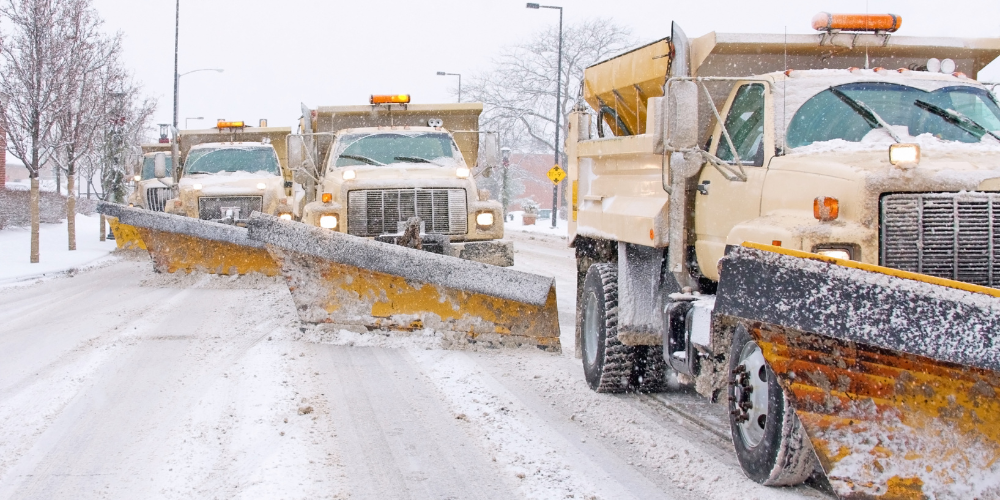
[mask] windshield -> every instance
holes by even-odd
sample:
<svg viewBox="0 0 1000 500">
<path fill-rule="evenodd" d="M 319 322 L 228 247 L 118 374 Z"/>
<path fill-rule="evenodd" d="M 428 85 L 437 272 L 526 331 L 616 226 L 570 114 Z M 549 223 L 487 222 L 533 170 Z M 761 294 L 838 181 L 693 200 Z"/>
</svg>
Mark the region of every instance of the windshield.
<svg viewBox="0 0 1000 500">
<path fill-rule="evenodd" d="M 441 163 L 441 159 L 452 159 L 455 155 L 455 146 L 450 134 L 434 132 L 421 134 L 381 133 L 344 135 L 339 141 L 337 157 L 334 166 L 339 167 L 368 165 L 381 166 L 394 163 Z"/>
<path fill-rule="evenodd" d="M 141 179 L 144 180 L 155 179 L 155 159 L 152 157 L 144 157 L 141 172 Z M 170 155 L 166 155 L 166 170 L 169 176 L 171 171 L 172 161 Z"/>
<path fill-rule="evenodd" d="M 879 126 L 849 105 L 851 99 L 869 107 L 890 125 L 906 127 L 910 136 L 929 134 L 941 140 L 978 143 L 985 134 L 973 127 L 963 126 L 937 112 L 933 108 L 955 111 L 981 125 L 987 131 L 1000 133 L 1000 107 L 985 90 L 966 86 L 947 87 L 931 92 L 892 83 L 861 82 L 836 86 L 836 90 L 850 98 L 845 100 L 829 89 L 811 98 L 797 111 L 788 128 L 787 145 L 794 148 L 818 142 L 840 139 L 851 142 L 860 142 L 870 132 Z"/>
<path fill-rule="evenodd" d="M 206 173 L 235 172 L 239 171 L 251 173 L 264 172 L 273 175 L 281 175 L 278 160 L 274 149 L 265 147 L 249 148 L 205 148 L 192 150 L 187 157 L 185 165 L 185 174 Z"/>
</svg>

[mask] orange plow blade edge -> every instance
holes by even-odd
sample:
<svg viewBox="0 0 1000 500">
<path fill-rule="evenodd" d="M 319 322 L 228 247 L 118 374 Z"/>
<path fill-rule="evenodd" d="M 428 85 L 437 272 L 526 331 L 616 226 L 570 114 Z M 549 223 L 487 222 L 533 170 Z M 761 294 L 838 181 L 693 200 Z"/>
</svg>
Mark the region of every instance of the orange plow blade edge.
<svg viewBox="0 0 1000 500">
<path fill-rule="evenodd" d="M 997 336 L 1000 290 L 763 245 L 747 244 L 733 249 L 724 260 L 713 324 L 729 328 L 740 324 L 753 335 L 808 434 L 818 458 L 835 492 L 844 499 L 1000 498 L 1000 340 Z"/>
</svg>

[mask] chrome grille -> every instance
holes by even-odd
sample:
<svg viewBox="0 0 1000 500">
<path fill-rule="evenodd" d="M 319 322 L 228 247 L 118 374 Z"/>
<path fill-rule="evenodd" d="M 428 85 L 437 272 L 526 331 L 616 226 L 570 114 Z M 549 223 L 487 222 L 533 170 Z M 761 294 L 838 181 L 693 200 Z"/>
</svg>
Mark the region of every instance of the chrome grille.
<svg viewBox="0 0 1000 500">
<path fill-rule="evenodd" d="M 161 212 L 164 211 L 165 203 L 170 197 L 170 188 L 148 188 L 146 191 L 146 206 L 148 210 Z"/>
<path fill-rule="evenodd" d="M 881 201 L 881 230 L 880 261 L 883 266 L 987 286 L 1000 286 L 1000 269 L 995 269 L 993 264 L 1000 256 L 1000 193 L 908 193 L 884 195 Z"/>
<path fill-rule="evenodd" d="M 227 196 L 225 197 L 201 197 L 198 199 L 199 209 L 199 218 L 205 220 L 218 220 L 224 218 L 224 209 L 233 208 L 239 208 L 239 220 L 244 220 L 249 219 L 250 215 L 253 211 L 262 211 L 262 196 Z"/>
<path fill-rule="evenodd" d="M 465 234 L 467 230 L 467 214 L 465 189 L 388 189 L 386 190 L 356 190 L 348 193 L 348 233 L 357 236 L 376 236 L 398 232 L 398 223 L 418 215 L 423 222 L 425 233 L 444 234 Z"/>
</svg>

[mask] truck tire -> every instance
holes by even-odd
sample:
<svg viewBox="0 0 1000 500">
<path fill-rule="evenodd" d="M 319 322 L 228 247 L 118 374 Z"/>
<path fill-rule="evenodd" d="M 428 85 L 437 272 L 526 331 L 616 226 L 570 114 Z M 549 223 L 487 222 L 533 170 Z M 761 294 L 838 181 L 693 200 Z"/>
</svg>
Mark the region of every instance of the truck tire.
<svg viewBox="0 0 1000 500">
<path fill-rule="evenodd" d="M 806 480 L 815 468 L 816 458 L 810 442 L 793 409 L 786 403 L 783 391 L 757 345 L 743 325 L 738 325 L 734 334 L 729 356 L 729 366 L 730 374 L 728 388 L 731 435 L 738 460 L 745 474 L 757 483 L 769 486 L 785 486 L 799 484 Z"/>
<path fill-rule="evenodd" d="M 666 362 L 663 356 L 661 346 L 639 346 L 633 348 L 635 369 L 637 373 L 638 383 L 638 392 L 651 393 L 664 392 L 667 388 L 667 383 L 666 378 L 669 370 Z"/>
<path fill-rule="evenodd" d="M 598 263 L 590 266 L 586 275 L 582 297 L 581 326 L 582 355 L 585 377 L 589 385 L 594 391 L 602 393 L 618 393 L 627 391 L 633 386 L 634 348 L 622 344 L 617 337 L 618 286 L 617 281 L 617 265 L 613 263 Z"/>
</svg>

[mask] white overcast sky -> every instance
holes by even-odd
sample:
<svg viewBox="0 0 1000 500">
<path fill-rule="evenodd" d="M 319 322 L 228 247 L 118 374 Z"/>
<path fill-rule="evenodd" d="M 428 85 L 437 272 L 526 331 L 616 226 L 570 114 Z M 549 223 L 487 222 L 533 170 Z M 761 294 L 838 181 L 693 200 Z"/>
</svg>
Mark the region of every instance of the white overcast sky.
<svg viewBox="0 0 1000 500">
<path fill-rule="evenodd" d="M 367 0 L 350 2 L 342 0 L 181 0 L 179 65 L 181 73 L 199 68 L 223 68 L 224 73 L 198 72 L 180 79 L 180 127 L 185 128 L 185 117 L 205 117 L 204 122 L 190 121 L 191 128 L 213 125 L 216 119 L 256 121 L 266 117 L 271 125 L 291 125 L 298 119 L 300 101 L 312 106 L 366 104 L 371 93 L 410 93 L 415 103 L 449 102 L 454 99 L 448 90 L 456 85 L 456 78 L 436 76 L 437 70 L 468 75 L 486 69 L 501 47 L 515 43 L 558 22 L 558 10 L 526 10 L 524 0 Z M 903 16 L 902 36 L 1000 37 L 1000 0 L 848 0 L 826 1 L 798 0 L 562 0 L 566 22 L 605 16 L 631 28 L 641 42 L 651 41 L 669 35 L 670 21 L 677 21 L 691 38 L 713 31 L 775 33 L 810 33 L 810 19 L 818 12 L 889 12 Z M 126 62 L 149 95 L 158 98 L 155 124 L 171 120 L 175 0 L 94 0 L 110 31 L 123 32 Z M 1000 63 L 993 63 L 979 78 L 1000 82 Z"/>
</svg>

